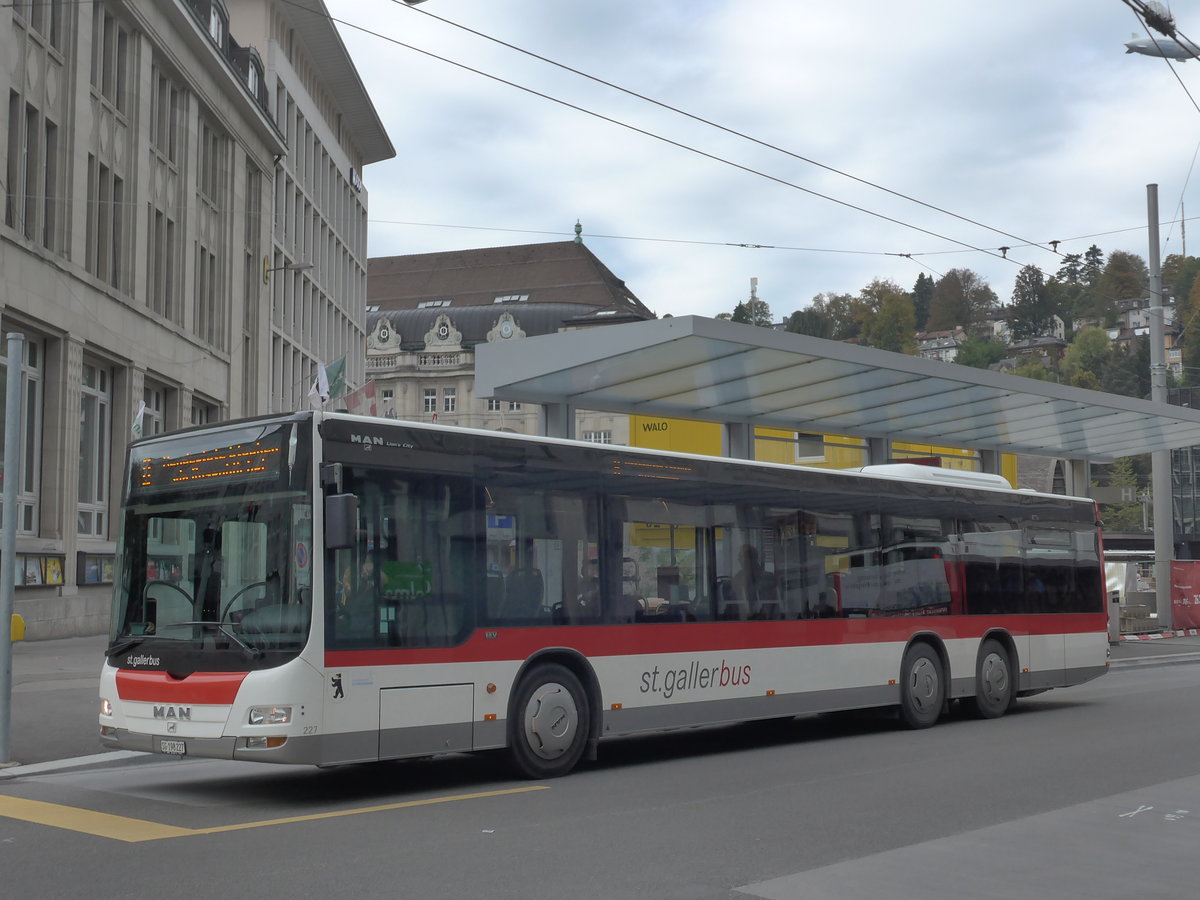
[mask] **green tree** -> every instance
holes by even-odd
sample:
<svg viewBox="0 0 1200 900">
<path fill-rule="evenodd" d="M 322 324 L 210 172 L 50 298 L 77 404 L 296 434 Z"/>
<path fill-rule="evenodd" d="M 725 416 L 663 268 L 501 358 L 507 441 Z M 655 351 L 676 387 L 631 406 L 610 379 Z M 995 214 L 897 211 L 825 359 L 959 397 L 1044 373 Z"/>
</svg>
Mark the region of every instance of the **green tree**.
<svg viewBox="0 0 1200 900">
<path fill-rule="evenodd" d="M 1067 282 L 1075 286 L 1076 290 L 1069 291 L 1072 297 L 1071 319 L 1093 319 L 1103 325 L 1106 320 L 1107 310 L 1112 300 L 1105 300 L 1100 293 L 1100 282 L 1105 266 L 1104 252 L 1097 245 L 1091 245 L 1079 260 L 1078 264 L 1069 267 L 1074 273 L 1074 279 Z"/>
<path fill-rule="evenodd" d="M 810 307 L 828 317 L 832 328 L 831 339 L 842 341 L 857 339 L 862 336 L 864 322 L 870 311 L 864 310 L 861 298 L 848 294 L 828 294 L 822 293 L 814 297 Z"/>
<path fill-rule="evenodd" d="M 1003 359 L 1005 355 L 1005 347 L 999 342 L 990 337 L 968 337 L 966 341 L 960 345 L 954 361 L 957 364 L 983 369 L 987 368 Z"/>
<path fill-rule="evenodd" d="M 785 330 L 789 332 L 809 335 L 820 338 L 829 339 L 833 337 L 834 323 L 828 314 L 824 310 L 811 306 L 793 312 L 786 321 Z"/>
<path fill-rule="evenodd" d="M 1185 257 L 1178 254 L 1169 254 L 1163 262 L 1161 271 L 1162 283 L 1167 290 L 1170 297 L 1178 303 L 1187 298 L 1190 292 L 1197 275 L 1200 274 L 1200 258 L 1189 256 Z M 1164 303 L 1168 298 L 1164 297 Z"/>
<path fill-rule="evenodd" d="M 1014 341 L 1020 341 L 1047 334 L 1050 329 L 1052 312 L 1049 307 L 1050 295 L 1045 282 L 1044 275 L 1038 267 L 1031 265 L 1025 265 L 1016 276 L 1008 318 L 1009 327 Z"/>
<path fill-rule="evenodd" d="M 872 311 L 872 315 L 864 324 L 864 336 L 870 345 L 880 349 L 916 356 L 917 348 L 915 336 L 915 310 L 912 296 L 900 288 L 893 282 L 876 280 L 861 291 L 860 298 L 863 302 L 863 307 Z"/>
<path fill-rule="evenodd" d="M 912 292 L 916 327 L 916 331 L 924 331 L 929 317 L 935 283 L 933 278 L 923 273 L 919 273 Z"/>
<path fill-rule="evenodd" d="M 1148 396 L 1150 391 L 1149 352 L 1149 340 L 1145 337 L 1138 337 L 1127 344 L 1114 349 L 1108 364 L 1100 375 L 1101 389 L 1107 392 L 1126 396 L 1144 398 Z"/>
<path fill-rule="evenodd" d="M 1081 280 L 1086 285 L 1092 286 L 1099 280 L 1104 268 L 1104 253 L 1098 246 L 1093 244 L 1088 249 L 1083 256 L 1081 268 Z"/>
<path fill-rule="evenodd" d="M 1059 380 L 1054 370 L 1043 363 L 1041 359 L 1032 358 L 1023 360 L 1012 373 L 1019 376 L 1045 381 L 1055 382 Z"/>
<path fill-rule="evenodd" d="M 754 297 L 739 303 L 735 307 L 731 319 L 736 322 L 764 327 L 771 327 L 774 323 L 769 305 L 760 298 Z"/>
<path fill-rule="evenodd" d="M 1083 283 L 1083 259 L 1081 254 L 1065 254 L 1056 276 L 1059 281 L 1068 284 L 1079 285 Z"/>
<path fill-rule="evenodd" d="M 1100 375 L 1106 370 L 1112 355 L 1112 346 L 1106 332 L 1099 327 L 1087 326 L 1077 332 L 1064 354 L 1060 369 L 1064 382 L 1074 386 L 1098 389 L 1100 384 Z"/>
<path fill-rule="evenodd" d="M 960 325 L 972 330 L 978 330 L 998 304 L 995 293 L 979 275 L 969 269 L 951 269 L 935 283 L 934 290 L 930 303 L 930 313 L 926 324 L 927 330 L 950 330 Z"/>
<path fill-rule="evenodd" d="M 1142 502 L 1132 502 L 1101 505 L 1101 517 L 1106 529 L 1112 531 L 1143 531 L 1144 515 Z M 1118 459 L 1108 467 L 1107 482 L 1109 486 L 1138 488 L 1141 482 L 1135 464 L 1136 457 L 1123 457 Z"/>
<path fill-rule="evenodd" d="M 1141 297 L 1148 284 L 1149 278 L 1148 268 L 1144 260 L 1138 255 L 1122 251 L 1112 251 L 1098 282 L 1099 290 L 1115 301 Z"/>
</svg>

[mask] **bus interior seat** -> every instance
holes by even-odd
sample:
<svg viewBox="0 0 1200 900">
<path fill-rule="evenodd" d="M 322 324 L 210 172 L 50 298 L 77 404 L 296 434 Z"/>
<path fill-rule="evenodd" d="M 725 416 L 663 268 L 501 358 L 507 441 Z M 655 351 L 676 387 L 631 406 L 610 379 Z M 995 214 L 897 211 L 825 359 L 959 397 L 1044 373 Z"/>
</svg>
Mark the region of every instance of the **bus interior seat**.
<svg viewBox="0 0 1200 900">
<path fill-rule="evenodd" d="M 486 574 L 486 600 L 489 619 L 495 619 L 501 617 L 504 604 L 505 590 L 505 582 L 503 576 L 498 573 L 490 572 Z"/>
<path fill-rule="evenodd" d="M 542 613 L 544 598 L 544 580 L 540 569 L 530 567 L 513 570 L 505 579 L 503 611 L 506 618 L 522 619 L 536 617 Z"/>
</svg>

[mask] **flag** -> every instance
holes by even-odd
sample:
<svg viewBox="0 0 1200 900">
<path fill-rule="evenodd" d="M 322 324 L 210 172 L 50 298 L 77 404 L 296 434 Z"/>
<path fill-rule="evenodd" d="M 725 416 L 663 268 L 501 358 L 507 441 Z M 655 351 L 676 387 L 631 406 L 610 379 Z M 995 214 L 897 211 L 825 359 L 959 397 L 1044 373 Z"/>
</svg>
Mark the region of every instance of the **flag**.
<svg viewBox="0 0 1200 900">
<path fill-rule="evenodd" d="M 315 409 L 321 409 L 330 396 L 330 385 L 326 368 L 323 363 L 318 362 L 316 378 L 308 394 L 310 405 Z"/>
<path fill-rule="evenodd" d="M 131 430 L 132 438 L 137 439 L 143 436 L 143 425 L 144 415 L 147 407 L 145 401 L 141 400 L 132 421 Z"/>
<path fill-rule="evenodd" d="M 347 356 L 343 357 L 332 363 L 326 368 L 328 383 L 327 399 L 336 399 L 343 396 L 346 392 L 346 370 Z"/>
<path fill-rule="evenodd" d="M 371 380 L 356 390 L 346 394 L 339 405 L 350 413 L 359 415 L 376 416 L 376 390 L 375 381 Z"/>
</svg>

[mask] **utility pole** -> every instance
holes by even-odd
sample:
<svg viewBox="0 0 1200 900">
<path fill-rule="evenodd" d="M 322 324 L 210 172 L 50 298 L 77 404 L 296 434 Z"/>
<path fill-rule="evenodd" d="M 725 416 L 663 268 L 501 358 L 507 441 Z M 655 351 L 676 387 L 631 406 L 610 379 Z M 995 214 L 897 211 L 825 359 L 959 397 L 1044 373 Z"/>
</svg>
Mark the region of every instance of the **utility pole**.
<svg viewBox="0 0 1200 900">
<path fill-rule="evenodd" d="M 1171 600 L 1171 564 L 1174 554 L 1174 524 L 1170 450 L 1152 452 L 1152 482 L 1155 560 L 1154 565 L 1158 624 L 1163 631 L 1169 630 L 1173 623 Z M 1149 184 L 1147 190 L 1149 243 L 1151 400 L 1155 404 L 1166 404 L 1167 400 L 1164 336 L 1165 331 L 1161 273 L 1157 184 Z"/>
<path fill-rule="evenodd" d="M 11 733 L 12 657 L 11 627 L 14 593 L 18 474 L 20 455 L 21 387 L 25 335 L 20 333 L 9 333 L 7 337 L 6 396 L 4 431 L 2 517 L 0 539 L 0 628 L 3 632 L 0 636 L 0 766 L 11 766 Z"/>
</svg>

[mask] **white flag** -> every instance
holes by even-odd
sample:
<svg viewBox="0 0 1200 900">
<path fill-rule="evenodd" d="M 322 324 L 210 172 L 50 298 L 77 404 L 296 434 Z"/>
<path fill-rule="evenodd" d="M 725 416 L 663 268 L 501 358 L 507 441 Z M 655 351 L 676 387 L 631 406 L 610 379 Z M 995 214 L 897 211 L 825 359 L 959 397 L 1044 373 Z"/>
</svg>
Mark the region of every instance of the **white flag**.
<svg viewBox="0 0 1200 900">
<path fill-rule="evenodd" d="M 132 438 L 137 439 L 143 436 L 143 422 L 146 409 L 146 402 L 143 400 L 139 402 L 138 408 L 133 419 L 131 427 Z"/>
<path fill-rule="evenodd" d="M 329 398 L 330 389 L 327 372 L 323 363 L 317 362 L 317 376 L 308 394 L 310 405 L 315 409 L 321 409 Z"/>
</svg>

